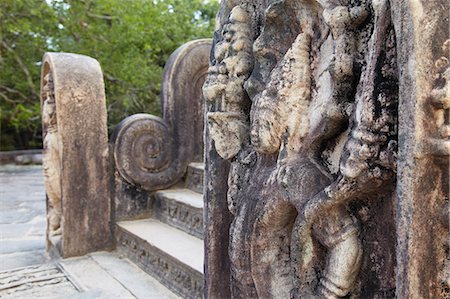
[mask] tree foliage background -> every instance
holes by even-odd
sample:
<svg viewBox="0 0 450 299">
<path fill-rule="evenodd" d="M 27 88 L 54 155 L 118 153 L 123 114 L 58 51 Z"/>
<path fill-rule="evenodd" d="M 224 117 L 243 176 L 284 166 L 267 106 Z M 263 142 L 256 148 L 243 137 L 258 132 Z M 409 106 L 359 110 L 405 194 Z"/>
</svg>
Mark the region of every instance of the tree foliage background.
<svg viewBox="0 0 450 299">
<path fill-rule="evenodd" d="M 218 0 L 37 0 L 0 0 L 0 109 L 1 121 L 0 150 L 35 148 L 41 147 L 41 129 L 39 92 L 41 60 L 44 52 L 70 52 L 91 56 L 99 61 L 103 69 L 107 97 L 108 125 L 110 129 L 126 116 L 140 112 L 159 114 L 159 96 L 163 67 L 169 56 L 177 47 L 190 40 L 212 36 L 215 14 L 218 7 Z"/>
</svg>

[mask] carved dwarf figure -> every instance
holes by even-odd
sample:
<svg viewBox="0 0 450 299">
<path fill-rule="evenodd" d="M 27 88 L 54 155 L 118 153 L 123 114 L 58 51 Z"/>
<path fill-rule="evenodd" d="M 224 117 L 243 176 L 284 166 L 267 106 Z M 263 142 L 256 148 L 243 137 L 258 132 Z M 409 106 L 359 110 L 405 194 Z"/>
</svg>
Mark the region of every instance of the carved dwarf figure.
<svg viewBox="0 0 450 299">
<path fill-rule="evenodd" d="M 61 195 L 60 174 L 61 168 L 60 163 L 59 140 L 59 136 L 57 124 L 56 105 L 54 95 L 53 80 L 51 75 L 49 72 L 44 79 L 46 82 L 43 89 L 45 96 L 42 110 L 45 132 L 44 141 L 43 139 L 44 150 L 43 161 L 45 184 L 48 200 L 48 222 L 50 235 L 61 235 L 61 215 L 62 211 L 61 202 Z"/>
</svg>

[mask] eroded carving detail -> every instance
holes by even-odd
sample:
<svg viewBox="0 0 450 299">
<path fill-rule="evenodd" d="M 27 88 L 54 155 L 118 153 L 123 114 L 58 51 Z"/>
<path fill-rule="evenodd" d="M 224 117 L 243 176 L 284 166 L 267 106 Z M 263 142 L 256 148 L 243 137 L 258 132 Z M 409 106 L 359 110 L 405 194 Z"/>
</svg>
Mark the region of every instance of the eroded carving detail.
<svg viewBox="0 0 450 299">
<path fill-rule="evenodd" d="M 448 59 L 450 56 L 450 39 L 447 39 L 442 46 L 442 56 L 438 59 L 435 62 L 434 68 L 433 89 L 424 105 L 423 109 L 429 113 L 435 121 L 430 126 L 435 125 L 437 128 L 431 128 L 430 136 L 419 145 L 419 151 L 418 156 L 426 155 L 443 156 L 450 156 L 450 126 L 447 113 L 450 107 L 450 68 Z"/>
<path fill-rule="evenodd" d="M 21 297 L 33 297 L 37 296 L 43 287 L 56 285 L 60 290 L 64 290 L 69 293 L 75 291 L 75 287 L 61 270 L 54 265 L 50 264 L 42 264 L 44 265 L 32 266 L 4 271 L 0 272 L 0 294 L 2 298 Z"/>
<path fill-rule="evenodd" d="M 43 142 L 44 152 L 43 159 L 44 179 L 47 197 L 48 197 L 48 214 L 47 212 L 49 234 L 50 236 L 61 235 L 61 218 L 62 214 L 61 199 L 61 180 L 60 171 L 61 173 L 59 134 L 58 129 L 54 91 L 53 78 L 50 70 L 43 78 L 44 82 L 42 93 L 43 93 L 42 118 L 44 131 L 43 134 Z"/>
<path fill-rule="evenodd" d="M 348 294 L 354 284 L 361 263 L 362 245 L 357 237 L 358 231 L 357 225 L 350 215 L 345 211 L 345 203 L 376 191 L 384 184 L 392 185 L 396 168 L 397 132 L 397 73 L 395 57 L 395 37 L 392 25 L 389 20 L 388 3 L 384 2 L 375 7 L 374 33 L 368 45 L 372 50 L 368 56 L 364 71 L 355 98 L 355 113 L 351 114 L 350 122 L 351 130 L 340 159 L 340 170 L 337 179 L 307 202 L 303 208 L 304 218 L 300 217 L 299 228 L 300 242 L 308 240 L 307 233 L 302 232 L 308 225 L 312 225 L 317 238 L 328 250 L 328 256 L 327 265 L 320 281 L 319 292 L 326 298 L 342 297 Z M 303 245 L 306 251 L 301 248 L 299 256 L 303 264 L 297 271 L 301 279 L 303 274 L 308 272 L 307 265 L 309 261 L 305 257 L 311 256 L 309 245 Z M 338 241 L 330 242 L 323 238 L 323 232 L 329 230 L 332 226 L 334 233 L 327 232 L 327 236 L 339 237 Z M 338 219 L 335 223 L 329 219 Z M 301 281 L 308 280 L 305 276 Z"/>
<path fill-rule="evenodd" d="M 201 194 L 203 193 L 204 177 L 204 168 L 203 163 L 200 168 L 193 166 L 188 167 L 186 178 L 186 184 L 185 184 L 187 188 Z"/>
<path fill-rule="evenodd" d="M 364 257 L 363 245 L 358 217 L 350 212 L 347 204 L 367 200 L 382 200 L 391 193 L 395 184 L 397 141 L 397 115 L 398 97 L 395 35 L 390 17 L 390 10 L 388 1 L 340 1 L 326 1 L 311 5 L 289 1 L 267 3 L 264 17 L 258 22 L 250 12 L 239 6 L 232 9 L 222 31 L 223 39 L 218 38 L 204 91 L 205 97 L 215 105 L 213 112 L 208 113 L 210 136 L 219 155 L 231 161 L 227 197 L 229 209 L 234 216 L 230 229 L 231 294 L 235 298 L 275 298 L 304 297 L 341 298 L 355 292 Z M 230 67 L 222 62 L 229 56 L 248 67 L 238 80 L 232 82 L 239 85 L 229 92 L 225 87 L 230 77 Z M 277 28 L 286 23 L 286 19 L 292 22 L 291 30 L 282 38 L 291 44 L 272 42 Z M 244 49 L 236 53 L 228 51 L 234 39 L 245 45 L 253 43 L 253 55 L 249 55 Z M 231 111 L 240 117 L 242 126 L 236 126 L 227 118 L 218 123 L 216 115 L 227 115 Z M 244 42 L 239 32 L 251 29 L 255 35 L 246 33 Z M 234 14 L 245 15 L 237 27 Z M 246 124 L 246 114 L 250 116 L 249 128 Z M 232 36 L 227 29 L 236 26 Z M 247 98 L 251 99 L 251 106 L 248 110 Z"/>
</svg>

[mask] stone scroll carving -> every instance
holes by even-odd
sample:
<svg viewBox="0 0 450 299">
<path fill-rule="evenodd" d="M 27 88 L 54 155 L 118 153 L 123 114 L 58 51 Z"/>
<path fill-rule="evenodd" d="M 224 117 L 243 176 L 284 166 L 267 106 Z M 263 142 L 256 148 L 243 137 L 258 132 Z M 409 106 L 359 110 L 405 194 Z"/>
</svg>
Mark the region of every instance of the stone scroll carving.
<svg viewBox="0 0 450 299">
<path fill-rule="evenodd" d="M 47 199 L 47 238 L 48 250 L 63 257 L 68 257 L 82 255 L 93 251 L 112 248 L 112 237 L 110 229 L 110 201 L 108 175 L 108 150 L 106 120 L 106 108 L 104 87 L 101 69 L 97 61 L 86 56 L 66 53 L 45 53 L 43 60 L 41 83 L 41 98 L 44 152 L 43 161 L 44 177 Z"/>
<path fill-rule="evenodd" d="M 161 93 L 161 102 L 162 118 L 145 114 L 133 115 L 123 120 L 116 128 L 111 139 L 113 149 L 116 168 L 122 177 L 130 184 L 148 191 L 164 189 L 174 184 L 185 174 L 188 163 L 202 161 L 203 153 L 202 139 L 203 123 L 203 103 L 201 89 L 208 67 L 208 57 L 211 45 L 211 40 L 205 39 L 190 42 L 182 46 L 171 55 L 165 68 Z"/>
<path fill-rule="evenodd" d="M 405 178 L 397 176 L 398 147 L 403 140 L 398 135 L 400 110 L 411 103 L 400 105 L 400 88 L 405 76 L 406 63 L 398 64 L 398 54 L 405 50 L 403 32 L 399 34 L 400 19 L 412 8 L 405 4 L 395 6 L 389 1 L 283 1 L 223 1 L 219 12 L 209 71 L 203 90 L 207 102 L 206 157 L 206 257 L 205 298 L 391 298 L 396 296 L 402 277 L 397 274 L 398 239 L 395 206 L 404 206 L 407 202 L 397 188 Z M 445 179 L 445 160 L 448 166 L 448 113 L 442 110 L 448 108 L 447 59 L 442 52 L 448 51 L 448 42 L 436 37 L 440 42 L 435 64 L 435 81 L 427 97 L 435 108 L 419 108 L 434 116 L 426 127 L 438 126 L 411 152 L 437 156 L 436 169 L 440 179 Z M 449 287 L 439 281 L 430 293 L 436 294 Z M 445 267 L 443 257 L 439 254 L 433 257 L 439 268 Z M 416 58 L 419 62 L 427 55 L 419 53 Z M 428 215 L 442 220 L 441 213 Z M 229 228 L 229 232 L 218 230 L 221 225 Z M 411 130 L 422 131 L 421 124 Z"/>
</svg>

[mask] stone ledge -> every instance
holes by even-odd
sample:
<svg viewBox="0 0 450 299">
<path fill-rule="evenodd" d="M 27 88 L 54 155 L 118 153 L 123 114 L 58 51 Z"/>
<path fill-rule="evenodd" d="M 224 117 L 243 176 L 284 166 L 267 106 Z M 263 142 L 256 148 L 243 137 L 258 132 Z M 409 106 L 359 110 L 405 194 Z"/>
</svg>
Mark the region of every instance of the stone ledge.
<svg viewBox="0 0 450 299">
<path fill-rule="evenodd" d="M 25 165 L 34 164 L 42 164 L 42 149 L 34 149 L 32 150 L 24 150 L 10 151 L 6 151 L 0 152 L 0 165 L 9 164 Z"/>
</svg>

